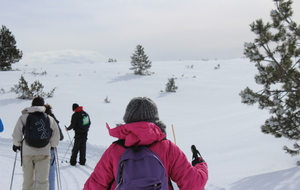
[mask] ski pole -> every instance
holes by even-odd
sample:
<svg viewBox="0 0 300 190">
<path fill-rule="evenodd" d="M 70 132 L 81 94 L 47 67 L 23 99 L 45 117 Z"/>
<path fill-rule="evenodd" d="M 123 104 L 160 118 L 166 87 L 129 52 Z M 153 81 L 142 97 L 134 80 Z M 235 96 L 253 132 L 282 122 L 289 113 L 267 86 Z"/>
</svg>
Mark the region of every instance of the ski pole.
<svg viewBox="0 0 300 190">
<path fill-rule="evenodd" d="M 58 158 L 57 148 L 55 146 L 54 151 L 55 156 L 56 168 L 56 172 L 57 176 L 56 174 L 57 180 L 57 184 L 58 190 L 61 190 L 62 189 L 61 185 L 61 181 L 60 172 Z"/>
<path fill-rule="evenodd" d="M 15 168 L 17 156 L 18 151 L 16 151 L 14 163 L 12 174 L 10 188 L 10 190 L 12 190 L 13 179 L 14 175 Z"/>
<path fill-rule="evenodd" d="M 176 139 L 173 123 L 172 125 L 172 129 L 174 141 L 175 145 L 176 143 Z"/>
<path fill-rule="evenodd" d="M 67 150 L 61 162 L 63 163 L 63 161 L 66 155 L 69 150 L 70 147 L 73 143 L 74 138 L 73 140 L 72 138 L 72 141 L 70 143 L 70 145 L 69 145 Z"/>
<path fill-rule="evenodd" d="M 68 130 L 67 131 L 67 132 L 70 142 L 71 140 Z M 66 130 L 67 128 L 65 124 L 65 126 Z"/>
</svg>

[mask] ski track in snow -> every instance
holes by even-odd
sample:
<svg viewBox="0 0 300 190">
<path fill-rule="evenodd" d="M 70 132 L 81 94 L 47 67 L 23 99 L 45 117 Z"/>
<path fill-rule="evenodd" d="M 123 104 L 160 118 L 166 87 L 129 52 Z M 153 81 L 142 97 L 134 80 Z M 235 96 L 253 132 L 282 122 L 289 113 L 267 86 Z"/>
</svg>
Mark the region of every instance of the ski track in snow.
<svg viewBox="0 0 300 190">
<path fill-rule="evenodd" d="M 106 148 L 88 144 L 87 142 L 87 165 L 83 166 L 79 165 L 73 166 L 69 165 L 69 161 L 71 151 L 70 147 L 68 151 L 70 141 L 62 141 L 57 148 L 58 152 L 60 173 L 61 184 L 62 190 L 67 190 L 82 189 L 86 180 L 87 180 L 105 149 Z M 287 169 L 248 177 L 235 182 L 228 187 L 221 187 L 208 183 L 205 188 L 207 190 L 276 190 L 297 190 L 300 185 L 299 179 L 300 175 L 299 167 L 292 167 Z M 5 175 L 1 174 L 2 180 L 7 183 L 2 183 L 1 190 L 10 189 L 11 180 L 13 180 L 12 190 L 22 189 L 23 172 L 21 166 L 20 153 L 18 152 L 13 179 L 12 177 L 13 167 L 16 153 L 12 151 L 12 139 L 4 138 L 0 137 L 1 145 L 0 149 L 1 155 L 0 154 L 1 161 L 0 163 L 1 173 L 5 172 Z M 174 184 L 174 189 L 177 190 L 176 184 Z M 7 168 L 7 170 L 3 171 L 2 168 Z"/>
<path fill-rule="evenodd" d="M 66 141 L 67 142 L 60 142 L 60 143 L 57 149 L 58 151 L 59 164 L 61 184 L 63 190 L 67 190 L 82 189 L 84 183 L 88 178 L 93 171 L 93 169 L 100 157 L 104 150 L 104 148 L 101 148 L 87 144 L 87 160 L 88 164 L 84 166 L 78 164 L 75 166 L 71 166 L 68 161 L 70 157 L 71 147 L 69 149 L 66 155 L 66 152 L 69 146 L 70 142 Z M 1 172 L 7 172 L 3 180 L 8 181 L 0 189 L 10 189 L 11 180 L 13 179 L 13 182 L 12 189 L 22 189 L 23 173 L 21 165 L 20 152 L 18 152 L 13 178 L 12 177 L 13 171 L 13 167 L 16 153 L 12 149 L 12 139 L 0 138 L 1 144 L 1 157 L 0 155 L 1 160 L 0 164 L 1 168 L 11 168 L 11 171 L 4 171 L 1 169 Z M 91 155 L 93 156 L 90 160 L 89 157 Z"/>
</svg>

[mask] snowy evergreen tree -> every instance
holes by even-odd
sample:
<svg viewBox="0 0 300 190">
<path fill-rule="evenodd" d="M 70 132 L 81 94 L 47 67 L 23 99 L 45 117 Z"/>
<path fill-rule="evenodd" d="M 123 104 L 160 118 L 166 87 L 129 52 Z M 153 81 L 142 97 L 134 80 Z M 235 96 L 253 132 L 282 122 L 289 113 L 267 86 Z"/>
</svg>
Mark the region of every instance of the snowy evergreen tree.
<svg viewBox="0 0 300 190">
<path fill-rule="evenodd" d="M 134 74 L 139 75 L 144 75 L 151 74 L 148 71 L 148 69 L 150 69 L 152 65 L 151 66 L 151 61 L 148 60 L 148 56 L 145 54 L 144 49 L 141 45 L 137 45 L 135 52 L 131 57 L 131 62 L 132 68 L 131 66 L 130 70 L 134 70 Z"/>
<path fill-rule="evenodd" d="M 23 99 L 30 99 L 32 96 L 30 92 L 30 90 L 28 84 L 28 83 L 22 75 L 20 79 L 19 78 L 19 83 L 18 85 L 14 85 L 14 87 L 10 90 L 14 92 L 18 95 L 18 98 Z"/>
<path fill-rule="evenodd" d="M 0 70 L 11 70 L 11 64 L 18 62 L 22 57 L 22 51 L 18 50 L 16 46 L 16 41 L 14 37 L 10 31 L 4 26 L 2 26 L 2 28 L 0 32 Z"/>
<path fill-rule="evenodd" d="M 169 80 L 168 78 L 168 83 L 166 85 L 166 92 L 176 92 L 176 91 L 178 88 L 178 86 L 175 86 L 175 82 L 174 78 L 170 78 Z"/>
<path fill-rule="evenodd" d="M 28 83 L 22 75 L 21 78 L 19 80 L 19 84 L 14 86 L 11 90 L 12 91 L 16 93 L 20 99 L 31 99 L 37 96 L 46 97 L 50 98 L 51 96 L 52 98 L 55 90 L 55 88 L 54 88 L 48 93 L 43 92 L 44 86 L 38 81 L 33 81 L 35 82 L 30 85 L 30 89 Z"/>
<path fill-rule="evenodd" d="M 270 116 L 261 127 L 263 133 L 274 135 L 277 138 L 283 137 L 295 141 L 294 147 L 289 149 L 286 145 L 283 150 L 292 155 L 300 154 L 300 147 L 297 142 L 300 138 L 300 69 L 299 65 L 300 61 L 300 50 L 299 46 L 300 32 L 300 26 L 295 23 L 291 18 L 293 14 L 291 0 L 274 0 L 277 9 L 272 10 L 270 14 L 272 21 L 265 24 L 261 19 L 257 20 L 251 24 L 251 31 L 255 33 L 256 37 L 253 42 L 245 43 L 244 55 L 254 63 L 258 70 L 258 74 L 254 77 L 257 84 L 262 85 L 262 90 L 255 92 L 248 87 L 241 92 L 242 102 L 246 104 L 251 105 L 258 103 L 260 109 L 265 109 L 269 110 Z"/>
</svg>

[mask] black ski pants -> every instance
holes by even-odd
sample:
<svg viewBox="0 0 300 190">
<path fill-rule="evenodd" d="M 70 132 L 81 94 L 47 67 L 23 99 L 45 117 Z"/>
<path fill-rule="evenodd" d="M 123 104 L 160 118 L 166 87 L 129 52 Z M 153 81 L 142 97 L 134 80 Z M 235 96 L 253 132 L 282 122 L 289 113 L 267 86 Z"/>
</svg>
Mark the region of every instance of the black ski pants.
<svg viewBox="0 0 300 190">
<path fill-rule="evenodd" d="M 86 148 L 87 136 L 87 132 L 85 133 L 75 133 L 75 135 L 74 140 L 75 138 L 74 145 L 72 150 L 72 154 L 70 160 L 70 164 L 72 165 L 76 165 L 77 161 L 77 155 L 79 151 L 79 164 L 84 165 L 86 162 Z"/>
</svg>

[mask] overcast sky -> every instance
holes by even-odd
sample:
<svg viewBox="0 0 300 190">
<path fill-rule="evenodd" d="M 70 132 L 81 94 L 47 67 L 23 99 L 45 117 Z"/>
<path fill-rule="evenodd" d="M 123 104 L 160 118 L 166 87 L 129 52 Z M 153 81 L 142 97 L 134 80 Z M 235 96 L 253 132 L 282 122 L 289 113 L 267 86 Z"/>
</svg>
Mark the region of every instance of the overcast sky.
<svg viewBox="0 0 300 190">
<path fill-rule="evenodd" d="M 17 47 L 25 53 L 64 50 L 88 50 L 95 51 L 102 55 L 121 61 L 129 61 L 132 54 L 138 44 L 143 46 L 151 61 L 168 60 L 229 59 L 243 57 L 243 43 L 253 41 L 254 35 L 250 30 L 249 24 L 260 18 L 266 21 L 270 21 L 269 12 L 276 7 L 272 0 L 84 0 L 50 0 L 46 1 L 36 0 L 0 0 L 0 24 L 6 26 L 13 34 L 17 42 Z M 294 15 L 294 20 L 300 25 L 300 0 L 295 0 L 293 5 Z"/>
</svg>

